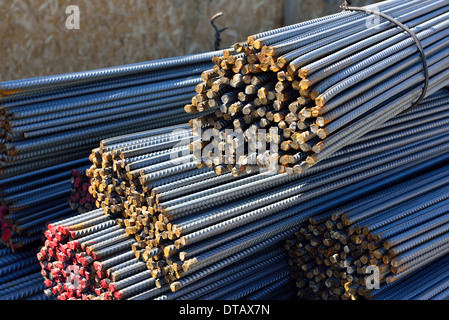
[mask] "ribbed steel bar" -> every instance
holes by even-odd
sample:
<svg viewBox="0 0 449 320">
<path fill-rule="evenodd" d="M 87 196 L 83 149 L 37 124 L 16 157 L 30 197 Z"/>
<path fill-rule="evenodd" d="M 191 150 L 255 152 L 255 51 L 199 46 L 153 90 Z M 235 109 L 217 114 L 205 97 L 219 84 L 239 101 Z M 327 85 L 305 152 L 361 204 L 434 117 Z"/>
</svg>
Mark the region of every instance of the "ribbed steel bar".
<svg viewBox="0 0 449 320">
<path fill-rule="evenodd" d="M 0 184 L 1 202 L 10 205 L 10 224 L 5 229 L 4 237 L 10 246 L 16 236 L 25 244 L 25 233 L 35 238 L 40 223 L 44 227 L 46 221 L 68 216 L 72 213 L 60 207 L 60 199 L 71 192 L 66 170 L 78 168 L 86 161 L 90 151 L 103 139 L 145 130 L 158 129 L 165 126 L 173 126 L 164 129 L 168 139 L 176 129 L 185 129 L 185 138 L 192 134 L 186 128 L 191 116 L 184 113 L 184 106 L 195 91 L 202 72 L 212 68 L 212 61 L 223 54 L 222 50 L 203 53 L 83 72 L 4 82 L 0 86 L 0 114 L 2 121 L 0 132 L 0 174 L 3 178 Z M 156 131 L 145 140 L 135 142 L 132 148 L 142 147 L 163 130 Z M 79 203 L 86 201 L 83 197 L 72 202 L 72 208 L 79 209 Z M 175 145 L 182 136 L 177 134 L 178 138 L 171 141 Z M 56 211 L 47 210 L 52 206 L 59 207 Z M 213 108 L 204 114 L 214 113 Z"/>
<path fill-rule="evenodd" d="M 73 83 L 79 84 L 98 80 L 99 79 L 109 79 L 114 77 L 146 72 L 156 70 L 161 70 L 169 68 L 182 66 L 209 61 L 214 55 L 219 55 L 223 52 L 221 50 L 199 54 L 195 54 L 184 56 L 139 63 L 128 65 L 101 69 L 70 74 L 67 74 L 31 79 L 3 82 L 0 87 L 3 95 L 8 95 L 12 92 L 22 92 L 25 90 L 41 90 L 50 87 L 54 88 L 56 86 L 69 85 Z"/>
<path fill-rule="evenodd" d="M 257 95 L 241 105 L 244 117 L 230 106 L 233 100 L 220 108 L 221 113 L 204 118 L 198 118 L 201 124 L 201 142 L 194 145 L 198 152 L 195 157 L 199 164 L 220 169 L 222 165 L 231 165 L 234 175 L 246 170 L 238 161 L 236 142 L 226 130 L 230 129 L 239 130 L 244 118 L 248 125 L 241 130 L 248 138 L 240 148 L 243 152 L 242 159 L 249 158 L 250 153 L 257 151 L 255 165 L 282 173 L 299 174 L 339 151 L 341 147 L 356 143 L 371 131 L 378 129 L 379 135 L 387 127 L 382 124 L 409 108 L 420 96 L 420 88 L 425 80 L 422 59 L 426 59 L 430 74 L 430 88 L 423 100 L 443 88 L 448 77 L 446 70 L 448 56 L 447 45 L 449 40 L 447 19 L 449 2 L 443 1 L 410 2 L 397 1 L 377 3 L 375 8 L 401 22 L 414 33 L 424 49 L 424 56 L 420 56 L 416 43 L 402 28 L 381 17 L 375 26 L 365 22 L 374 16 L 359 12 L 347 12 L 251 36 L 245 45 L 237 44 L 234 49 L 246 55 L 228 74 L 234 85 L 220 83 L 221 93 L 229 89 L 234 95 L 240 96 L 251 87 L 239 87 L 234 84 L 237 78 L 247 84 L 251 83 L 251 78 L 276 75 L 279 81 L 273 88 L 269 85 L 261 87 Z M 233 59 L 216 59 L 214 69 L 207 77 L 203 77 L 202 92 L 219 92 L 208 80 L 214 73 L 220 76 L 228 65 L 233 65 Z M 272 136 L 266 141 L 256 142 L 250 141 L 256 129 L 274 129 L 278 136 Z M 227 125 L 215 127 L 222 139 L 218 144 L 207 140 L 204 128 L 213 127 L 217 121 Z M 277 143 L 276 151 L 256 150 L 257 146 L 267 145 L 273 141 Z M 426 119 L 417 113 L 414 119 Z M 394 130 L 395 124 L 390 122 L 391 127 L 385 130 Z M 192 105 L 199 98 L 198 94 L 192 100 Z M 185 111 L 194 110 L 188 104 Z M 406 122 L 404 118 L 395 123 Z"/>
<path fill-rule="evenodd" d="M 172 182 L 160 183 L 162 176 L 157 174 L 150 185 L 142 186 L 130 168 L 122 165 L 111 166 L 120 153 L 114 151 L 114 146 L 95 155 L 97 160 L 89 170 L 90 174 L 104 181 L 118 179 L 122 186 L 115 183 L 102 202 L 112 196 L 119 200 L 116 205 L 105 204 L 104 208 L 106 212 L 122 213 L 121 224 L 140 241 L 132 245 L 137 259 L 145 263 L 155 281 L 157 289 L 151 288 L 130 298 L 156 298 L 158 293 L 164 293 L 169 283 L 171 292 L 177 292 L 177 296 L 202 279 L 200 270 L 206 270 L 220 261 L 261 243 L 276 241 L 278 232 L 289 234 L 313 216 L 329 216 L 327 212 L 338 206 L 350 206 L 361 207 L 358 198 L 368 196 L 370 203 L 374 206 L 378 198 L 368 195 L 372 192 L 422 173 L 444 163 L 447 142 L 443 124 L 432 127 L 420 126 L 401 135 L 353 144 L 354 148 L 336 155 L 311 168 L 300 178 L 283 175 L 275 176 L 261 175 L 263 183 L 269 182 L 268 186 L 257 186 L 256 181 L 243 176 L 232 178 L 228 173 L 222 173 L 229 181 L 218 184 L 219 188 L 188 195 L 189 185 L 200 188 L 209 186 L 209 176 L 186 176 Z M 174 192 L 173 198 L 182 210 L 182 205 L 186 204 L 186 212 L 193 210 L 197 212 L 169 220 L 161 210 L 160 204 L 169 203 L 159 196 L 158 189 Z M 384 197 L 404 189 L 397 186 L 383 191 Z M 205 200 L 203 196 L 212 197 L 200 207 L 188 206 L 190 201 L 200 204 Z M 133 136 L 117 145 L 117 150 L 128 143 L 133 146 Z M 252 195 L 250 199 L 232 204 L 237 199 L 245 194 Z M 269 190 L 259 196 L 256 191 L 272 187 L 273 196 Z M 290 230 L 285 229 L 295 218 L 298 224 Z M 298 190 L 282 186 L 283 182 L 298 186 Z M 420 183 L 417 178 L 408 185 L 411 191 L 414 183 Z M 153 259 L 155 249 L 159 250 L 160 257 Z M 126 155 L 120 161 L 132 164 Z M 221 204 L 226 204 L 222 210 L 213 209 Z M 273 233 L 262 233 L 270 228 L 274 228 Z M 237 186 L 233 192 L 225 186 Z M 142 154 L 142 159 L 153 157 L 151 153 L 146 156 Z M 101 171 L 109 167 L 106 177 Z M 199 257 L 203 258 L 197 265 L 194 260 Z M 191 280 L 182 285 L 184 279 L 188 279 L 192 276 Z M 193 228 L 181 228 L 192 223 Z M 225 270 L 223 266 L 210 270 Z M 178 195 L 176 185 L 182 186 Z M 214 217 L 222 211 L 229 213 Z M 252 239 L 244 239 L 249 234 L 253 235 Z M 443 132 L 435 141 L 435 134 Z M 423 108 L 419 111 L 425 113 L 429 109 Z M 240 185 L 252 188 L 243 190 Z M 226 198 L 222 196 L 228 193 L 232 196 Z M 215 194 L 223 199 L 213 199 Z M 98 193 L 104 193 L 95 187 Z"/>
<path fill-rule="evenodd" d="M 345 208 L 337 209 L 324 220 L 320 220 L 300 229 L 286 245 L 292 260 L 293 276 L 297 278 L 298 295 L 306 298 L 333 299 L 395 299 L 430 298 L 444 290 L 444 275 L 439 272 L 445 263 L 437 262 L 439 258 L 447 254 L 447 179 L 443 179 L 445 185 L 434 191 L 415 198 L 411 198 L 403 204 L 396 200 L 408 195 L 407 189 L 390 187 L 390 191 L 385 194 L 380 193 L 374 196 L 379 201 L 371 201 L 372 196 L 361 199 L 362 205 L 354 208 L 362 213 L 366 211 L 363 206 L 377 208 L 384 207 L 375 219 L 366 219 L 354 225 L 348 220 L 342 219 Z M 412 187 L 427 187 L 426 178 L 433 182 L 432 176 L 446 171 L 446 164 L 410 180 Z M 377 268 L 380 278 L 380 290 L 371 291 L 365 282 L 368 267 Z M 428 268 L 430 276 L 420 284 L 419 276 L 421 268 Z M 368 228 L 366 233 L 362 230 L 377 222 L 385 222 L 385 228 Z M 392 230 L 390 235 L 381 230 Z M 396 250 L 391 249 L 397 240 Z M 310 270 L 319 270 L 312 274 Z M 436 270 L 437 275 L 430 270 Z"/>
</svg>

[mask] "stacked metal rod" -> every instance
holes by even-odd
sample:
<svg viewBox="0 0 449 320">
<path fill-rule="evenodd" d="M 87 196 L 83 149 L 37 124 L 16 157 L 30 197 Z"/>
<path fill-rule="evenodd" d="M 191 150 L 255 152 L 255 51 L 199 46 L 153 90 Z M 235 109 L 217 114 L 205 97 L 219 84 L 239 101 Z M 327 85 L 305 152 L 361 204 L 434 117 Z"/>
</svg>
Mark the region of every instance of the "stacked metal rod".
<svg viewBox="0 0 449 320">
<path fill-rule="evenodd" d="M 5 221 L 5 216 L 7 216 L 9 211 L 7 207 L 0 207 L 0 231 L 1 239 L 2 243 L 7 243 L 11 237 L 11 224 Z"/>
<path fill-rule="evenodd" d="M 0 83 L 2 130 L 2 176 L 8 177 L 64 161 L 78 159 L 102 139 L 119 134 L 131 132 L 138 126 L 143 130 L 155 127 L 160 127 L 160 123 L 173 124 L 183 122 L 191 118 L 180 112 L 188 95 L 193 92 L 196 84 L 201 81 L 199 75 L 211 65 L 210 60 L 215 54 L 219 55 L 221 51 L 206 53 L 83 72 Z"/>
<path fill-rule="evenodd" d="M 55 295 L 58 300 L 77 299 L 114 299 L 114 295 L 106 289 L 112 278 L 116 280 L 124 278 L 120 273 L 113 274 L 109 269 L 96 269 L 94 263 L 100 263 L 108 260 L 113 262 L 112 266 L 119 265 L 133 257 L 130 247 L 135 240 L 128 237 L 124 231 L 111 217 L 104 215 L 103 210 L 96 210 L 83 214 L 78 214 L 71 218 L 49 224 L 45 236 L 45 244 L 40 249 L 37 255 L 41 268 L 41 283 L 43 275 L 46 288 L 45 294 L 49 296 Z"/>
<path fill-rule="evenodd" d="M 376 290 L 373 290 L 368 296 L 369 299 L 380 300 L 448 300 L 449 296 L 448 283 L 448 272 L 449 256 L 445 254 L 445 256 L 419 269 L 403 279 L 401 279 L 393 285 Z"/>
<path fill-rule="evenodd" d="M 42 281 L 42 277 L 39 271 L 40 267 L 36 261 L 35 254 L 37 248 L 29 248 L 18 253 L 14 253 L 8 248 L 0 245 L 0 300 L 46 300 L 46 298 L 42 291 L 45 287 Z"/>
<path fill-rule="evenodd" d="M 148 131 L 102 141 L 101 146 L 93 151 L 90 158 L 94 165 L 86 173 L 92 180 L 92 191 L 98 207 L 102 207 L 107 214 L 121 214 L 118 223 L 124 226 L 127 233 L 134 236 L 136 240 L 133 250 L 150 271 L 156 285 L 162 290 L 171 290 L 174 294 L 200 280 L 209 266 L 246 250 L 259 250 L 291 235 L 309 218 L 379 190 L 384 187 L 435 167 L 447 160 L 449 141 L 447 117 L 448 93 L 441 91 L 426 99 L 419 107 L 384 124 L 383 130 L 364 137 L 368 140 L 354 142 L 301 175 L 286 175 L 246 170 L 235 178 L 230 167 L 221 166 L 219 176 L 209 167 L 198 169 L 188 148 L 193 135 L 190 131 Z M 434 118 L 427 116 L 434 108 L 436 112 Z M 224 264 L 219 270 L 227 269 Z"/>
<path fill-rule="evenodd" d="M 357 201 L 329 211 L 319 217 L 310 218 L 310 224 L 298 231 L 293 241 L 287 244 L 299 289 L 298 295 L 306 298 L 319 297 L 325 299 L 331 298 L 346 299 L 371 298 L 373 294 L 367 286 L 366 278 L 372 275 L 372 267 L 377 269 L 380 288 L 387 287 L 408 276 L 413 272 L 449 253 L 447 242 L 449 221 L 449 185 L 448 172 L 449 166 L 445 164 L 426 173 L 395 185 Z"/>
<path fill-rule="evenodd" d="M 72 218 L 49 224 L 45 235 L 47 239 L 37 255 L 41 266 L 47 288 L 44 292 L 50 296 L 56 296 L 58 300 L 66 300 L 81 299 L 85 300 L 146 299 L 171 299 L 178 298 L 182 299 L 205 298 L 212 294 L 220 298 L 233 299 L 249 298 L 260 299 L 271 297 L 291 297 L 294 291 L 290 290 L 285 294 L 289 284 L 284 276 L 280 283 L 275 283 L 282 275 L 287 276 L 289 271 L 285 252 L 279 245 L 265 248 L 261 253 L 246 256 L 221 262 L 228 265 L 229 269 L 223 273 L 210 271 L 211 275 L 184 292 L 178 292 L 175 298 L 165 290 L 158 289 L 153 278 L 145 263 L 137 259 L 130 246 L 137 241 L 128 235 L 114 220 L 100 209 L 76 216 Z M 264 268 L 276 263 L 276 267 L 268 272 Z M 245 284 L 239 280 L 246 276 Z"/>
<path fill-rule="evenodd" d="M 250 36 L 247 42 L 235 45 L 236 55 L 228 51 L 214 59 L 215 66 L 202 74 L 203 82 L 196 87 L 197 94 L 185 108 L 187 112 L 196 112 L 206 106 L 220 106 L 220 111 L 191 123 L 198 138 L 195 144 L 195 159 L 200 164 L 215 167 L 222 165 L 232 165 L 238 174 L 246 164 L 256 164 L 275 172 L 300 173 L 371 131 L 378 129 L 382 124 L 411 107 L 423 93 L 425 76 L 422 58 L 414 39 L 397 25 L 378 16 L 360 12 L 347 11 L 337 14 Z M 449 84 L 449 1 L 411 1 L 394 0 L 377 3 L 366 8 L 387 14 L 408 27 L 415 33 L 423 48 L 428 67 L 429 81 L 425 98 Z"/>
<path fill-rule="evenodd" d="M 76 210 L 80 213 L 85 213 L 94 209 L 95 207 L 95 200 L 89 192 L 90 185 L 90 180 L 85 174 L 85 170 L 80 170 L 72 169 L 72 175 L 70 179 L 72 186 L 71 194 L 69 200 L 69 205 L 74 212 Z"/>
<path fill-rule="evenodd" d="M 10 211 L 5 221 L 11 224 L 12 230 L 5 230 L 4 237 L 12 248 L 17 248 L 37 241 L 45 222 L 46 215 L 50 219 L 58 215 L 68 214 L 67 200 L 71 193 L 70 169 L 79 169 L 87 163 L 87 158 L 92 149 L 103 139 L 120 134 L 186 122 L 193 117 L 185 114 L 183 107 L 194 92 L 195 85 L 200 82 L 200 74 L 211 66 L 211 60 L 214 55 L 220 55 L 221 51 L 198 54 L 82 72 L 5 82 L 0 82 L 0 203 Z M 84 201 L 74 198 L 75 202 Z"/>
<path fill-rule="evenodd" d="M 81 171 L 85 170 L 88 159 L 83 159 L 69 162 L 9 178 L 0 181 L 0 192 L 2 204 L 9 210 L 4 216 L 2 242 L 13 250 L 33 244 L 37 243 L 42 237 L 42 231 L 48 221 L 58 218 L 62 218 L 73 213 L 67 202 L 71 191 L 70 177 L 72 173 L 71 169 L 76 168 Z"/>
</svg>

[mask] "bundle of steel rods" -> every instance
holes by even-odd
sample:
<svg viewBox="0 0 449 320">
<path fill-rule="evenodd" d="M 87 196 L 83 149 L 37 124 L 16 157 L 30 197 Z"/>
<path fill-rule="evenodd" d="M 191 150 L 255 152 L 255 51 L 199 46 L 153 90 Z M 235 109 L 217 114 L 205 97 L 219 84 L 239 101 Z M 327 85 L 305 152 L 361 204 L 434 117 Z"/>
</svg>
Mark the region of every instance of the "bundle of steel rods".
<svg viewBox="0 0 449 320">
<path fill-rule="evenodd" d="M 111 216 L 107 215 L 100 209 L 50 224 L 45 234 L 46 238 L 45 244 L 39 251 L 38 256 L 47 288 L 44 292 L 49 296 L 56 296 L 58 300 L 69 300 L 80 299 L 84 300 L 159 299 L 190 299 L 197 298 L 212 299 L 216 297 L 226 299 L 265 299 L 270 298 L 285 299 L 294 295 L 293 284 L 288 277 L 289 272 L 286 255 L 280 245 L 267 247 L 259 253 L 251 255 L 250 251 L 244 256 L 219 262 L 228 265 L 228 269 L 224 272 L 209 271 L 210 275 L 198 282 L 188 290 L 180 291 L 174 296 L 163 289 L 157 288 L 155 281 L 145 263 L 138 259 L 130 246 L 137 241 L 128 235 Z M 267 271 L 268 265 L 272 268 Z"/>
<path fill-rule="evenodd" d="M 136 126 L 143 130 L 161 126 L 161 123 L 172 124 L 184 122 L 191 118 L 180 112 L 189 94 L 193 93 L 196 84 L 200 82 L 200 74 L 211 65 L 210 60 L 215 54 L 220 55 L 221 51 L 206 53 L 83 72 L 0 83 L 2 130 L 2 167 L 0 173 L 3 177 L 9 177 L 53 164 L 80 158 L 83 154 L 88 155 L 89 150 L 102 139 L 135 131 Z"/>
<path fill-rule="evenodd" d="M 14 253 L 8 248 L 0 245 L 0 300 L 46 300 L 47 298 L 43 293 L 45 286 L 42 281 L 42 277 L 39 271 L 40 268 L 38 263 L 36 263 L 36 257 L 35 255 L 37 248 L 29 248 L 18 253 Z"/>
<path fill-rule="evenodd" d="M 0 181 L 0 194 L 2 198 L 2 204 L 7 207 L 8 212 L 3 218 L 3 227 L 2 242 L 6 245 L 15 250 L 40 241 L 46 222 L 72 214 L 72 211 L 67 203 L 71 190 L 70 178 L 72 173 L 72 168 L 76 168 L 81 171 L 86 169 L 87 159 L 69 162 L 9 178 Z"/>
<path fill-rule="evenodd" d="M 192 123 L 196 139 L 194 156 L 199 165 L 218 167 L 222 165 L 232 165 L 238 174 L 246 165 L 257 165 L 275 172 L 300 173 L 330 156 L 369 132 L 380 129 L 383 123 L 413 106 L 422 97 L 426 97 L 449 84 L 449 1 L 414 1 L 392 0 L 379 3 L 366 7 L 373 11 L 379 11 L 402 23 L 414 33 L 423 49 L 423 57 L 413 38 L 398 25 L 371 13 L 348 11 L 250 36 L 247 42 L 236 44 L 234 48 L 238 55 L 225 50 L 223 56 L 214 58 L 214 67 L 202 74 L 203 82 L 196 86 L 196 94 L 184 109 L 191 114 L 218 105 L 220 110 L 207 117 L 203 116 Z M 424 86 L 427 69 L 429 77 L 428 87 L 424 95 Z M 424 68 L 424 59 L 428 67 Z"/>
<path fill-rule="evenodd" d="M 449 222 L 448 164 L 445 164 L 421 175 L 417 176 L 359 200 L 328 211 L 319 217 L 312 217 L 309 224 L 298 231 L 294 240 L 287 245 L 291 256 L 299 289 L 298 295 L 308 299 L 318 297 L 325 299 L 332 297 L 339 299 L 371 298 L 372 294 L 366 284 L 366 278 L 371 275 L 371 268 L 377 268 L 379 288 L 392 284 L 428 264 L 449 253 L 447 242 Z"/>
<path fill-rule="evenodd" d="M 11 224 L 5 221 L 5 216 L 7 216 L 9 211 L 8 212 L 8 207 L 0 207 L 0 234 L 2 243 L 7 243 L 11 236 Z"/>
<path fill-rule="evenodd" d="M 448 160 L 449 132 L 447 116 L 448 92 L 440 91 L 423 101 L 418 108 L 384 123 L 381 130 L 373 132 L 347 146 L 301 175 L 274 174 L 261 172 L 248 165 L 236 178 L 231 170 L 234 166 L 221 166 L 219 176 L 208 166 L 198 169 L 190 151 L 193 134 L 184 127 L 169 128 L 143 132 L 102 141 L 101 146 L 93 151 L 90 158 L 94 165 L 86 172 L 92 181 L 92 191 L 98 207 L 102 207 L 106 214 L 120 215 L 116 222 L 137 240 L 132 246 L 137 258 L 146 264 L 157 287 L 161 290 L 176 292 L 187 289 L 206 275 L 210 266 L 248 250 L 260 250 L 292 235 L 310 218 L 327 212 L 331 209 L 350 202 L 433 168 Z M 219 270 L 226 271 L 226 265 L 220 265 Z M 427 116 L 432 109 L 436 112 L 431 116 Z"/>
<path fill-rule="evenodd" d="M 4 243 L 15 249 L 37 241 L 47 220 L 71 214 L 67 201 L 71 194 L 70 169 L 85 171 L 83 167 L 88 162 L 87 158 L 93 148 L 103 139 L 140 130 L 187 122 L 192 116 L 186 115 L 183 108 L 194 92 L 195 87 L 200 81 L 200 74 L 211 66 L 211 60 L 214 55 L 220 55 L 222 51 L 204 53 L 96 70 L 0 83 L 0 204 L 9 211 L 4 220 L 2 237 Z M 73 209 L 83 203 L 91 210 L 91 196 L 78 197 L 75 191 Z"/>
<path fill-rule="evenodd" d="M 38 252 L 37 257 L 40 262 L 42 276 L 46 287 L 45 293 L 49 296 L 55 295 L 58 300 L 77 299 L 97 299 L 101 298 L 107 300 L 114 298 L 113 292 L 109 292 L 108 287 L 109 282 L 121 280 L 138 269 L 125 268 L 133 264 L 122 265 L 123 261 L 133 260 L 134 256 L 130 246 L 135 240 L 129 237 L 125 232 L 111 217 L 104 214 L 103 210 L 99 209 L 49 224 L 45 236 L 45 242 Z M 117 267 L 117 272 L 105 267 L 111 262 L 111 267 L 121 265 L 124 270 L 122 275 Z M 102 263 L 104 267 L 98 268 L 97 263 Z"/>
<path fill-rule="evenodd" d="M 94 209 L 95 207 L 95 200 L 89 191 L 91 185 L 90 180 L 85 174 L 85 170 L 72 169 L 72 175 L 70 179 L 72 186 L 71 194 L 69 199 L 69 203 L 70 207 L 74 212 L 76 210 L 80 213 L 85 213 Z"/>
<path fill-rule="evenodd" d="M 445 256 L 411 273 L 410 275 L 387 287 L 385 286 L 379 289 L 371 291 L 368 297 L 369 299 L 380 300 L 448 300 L 449 296 L 449 277 L 448 272 L 449 256 L 445 254 Z"/>
</svg>

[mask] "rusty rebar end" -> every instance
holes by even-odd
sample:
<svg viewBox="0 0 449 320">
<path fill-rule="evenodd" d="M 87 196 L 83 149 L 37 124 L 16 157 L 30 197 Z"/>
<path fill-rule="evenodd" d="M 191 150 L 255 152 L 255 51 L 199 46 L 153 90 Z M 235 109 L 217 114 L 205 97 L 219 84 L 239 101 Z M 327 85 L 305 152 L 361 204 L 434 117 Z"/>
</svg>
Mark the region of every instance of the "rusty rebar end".
<svg viewBox="0 0 449 320">
<path fill-rule="evenodd" d="M 181 283 L 179 282 L 174 282 L 170 284 L 170 288 L 172 292 L 175 292 L 181 289 L 182 287 Z"/>
</svg>

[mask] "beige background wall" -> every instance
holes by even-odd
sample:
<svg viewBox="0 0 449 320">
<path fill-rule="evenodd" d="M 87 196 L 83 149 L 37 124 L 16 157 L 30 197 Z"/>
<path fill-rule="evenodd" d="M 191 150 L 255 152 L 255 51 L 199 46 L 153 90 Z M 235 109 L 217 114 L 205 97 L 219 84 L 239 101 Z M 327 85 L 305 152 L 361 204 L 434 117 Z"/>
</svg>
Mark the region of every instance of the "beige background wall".
<svg viewBox="0 0 449 320">
<path fill-rule="evenodd" d="M 131 63 L 210 50 L 213 50 L 214 31 L 209 22 L 211 16 L 221 10 L 225 15 L 216 21 L 218 27 L 229 26 L 228 30 L 223 33 L 221 45 L 225 47 L 246 39 L 248 35 L 338 11 L 341 0 L 161 0 L 0 0 L 0 69 L 1 81 L 78 71 Z M 77 5 L 80 9 L 80 30 L 68 30 L 65 25 L 67 17 L 65 10 L 68 5 Z M 366 0 L 353 1 L 353 4 L 361 4 L 371 2 Z M 295 14 L 291 9 L 292 1 Z"/>
<path fill-rule="evenodd" d="M 302 21 L 319 17 L 342 11 L 339 7 L 345 0 L 284 0 L 284 20 L 285 24 L 289 24 L 296 23 L 297 20 Z M 362 6 L 378 2 L 381 0 L 352 0 L 351 3 L 354 6 Z"/>
</svg>

